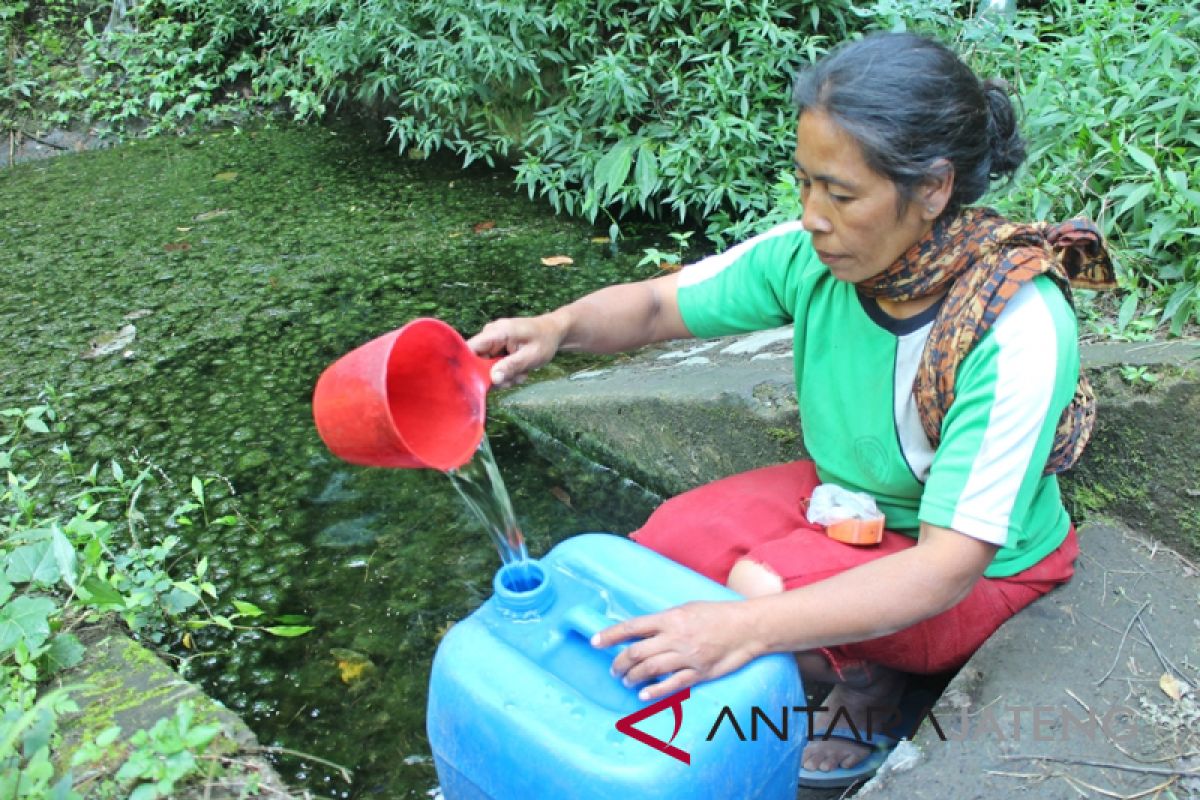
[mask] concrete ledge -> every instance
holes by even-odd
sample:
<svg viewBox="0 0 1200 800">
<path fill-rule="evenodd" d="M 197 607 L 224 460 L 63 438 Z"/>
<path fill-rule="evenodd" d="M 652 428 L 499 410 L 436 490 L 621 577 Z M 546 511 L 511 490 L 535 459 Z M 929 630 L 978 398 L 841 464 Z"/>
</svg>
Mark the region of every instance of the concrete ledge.
<svg viewBox="0 0 1200 800">
<path fill-rule="evenodd" d="M 139 731 L 149 731 L 159 720 L 172 718 L 181 702 L 190 701 L 195 709 L 194 726 L 217 722 L 223 730 L 204 752 L 217 758 L 209 779 L 182 784 L 172 796 L 186 800 L 240 798 L 255 796 L 279 798 L 306 798 L 309 794 L 290 790 L 260 752 L 254 734 L 237 715 L 205 695 L 199 687 L 187 681 L 153 654 L 114 626 L 100 625 L 82 629 L 78 636 L 87 649 L 83 663 L 60 676 L 61 684 L 76 687 L 71 696 L 81 710 L 60 720 L 63 739 L 55 751 L 55 760 L 64 767 L 81 745 L 92 742 L 99 733 L 115 724 L 122 729 L 119 738 L 107 748 L 103 764 L 95 765 L 91 781 L 82 785 L 99 786 L 113 775 L 129 755 L 131 738 Z"/>
<path fill-rule="evenodd" d="M 790 354 L 790 334 L 779 332 L 648 349 L 623 365 L 532 385 L 506 396 L 500 406 L 525 426 L 534 428 L 595 462 L 610 467 L 658 495 L 669 496 L 726 475 L 757 466 L 793 459 L 802 454 Z"/>
</svg>

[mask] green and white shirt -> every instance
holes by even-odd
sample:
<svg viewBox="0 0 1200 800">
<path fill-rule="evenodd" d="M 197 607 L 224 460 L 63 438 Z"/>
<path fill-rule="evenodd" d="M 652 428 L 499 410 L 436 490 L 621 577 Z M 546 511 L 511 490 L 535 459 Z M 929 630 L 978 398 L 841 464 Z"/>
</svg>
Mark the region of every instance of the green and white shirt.
<svg viewBox="0 0 1200 800">
<path fill-rule="evenodd" d="M 1021 288 L 957 370 L 954 402 L 945 417 L 940 444 L 935 452 L 921 427 L 912 388 L 921 354 L 940 304 L 911 319 L 891 319 L 873 299 L 859 294 L 853 285 L 837 280 L 818 259 L 800 222 L 785 223 L 732 249 L 689 266 L 680 273 L 678 299 L 685 325 L 697 337 L 713 337 L 794 324 L 794 368 L 804 443 L 822 481 L 872 495 L 887 518 L 888 529 L 916 537 L 922 520 L 1000 546 L 985 576 L 1008 576 L 1030 567 L 1062 544 L 1070 525 L 1055 476 L 1043 476 L 1058 419 L 1073 396 L 1079 372 L 1077 324 L 1069 304 L 1051 280 L 1041 276 Z"/>
</svg>

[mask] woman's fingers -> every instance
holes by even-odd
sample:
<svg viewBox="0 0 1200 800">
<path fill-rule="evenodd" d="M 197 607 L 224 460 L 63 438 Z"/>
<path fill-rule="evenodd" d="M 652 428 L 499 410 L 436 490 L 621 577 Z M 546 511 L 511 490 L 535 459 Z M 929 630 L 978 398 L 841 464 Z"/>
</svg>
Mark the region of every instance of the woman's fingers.
<svg viewBox="0 0 1200 800">
<path fill-rule="evenodd" d="M 700 682 L 703 677 L 695 670 L 689 668 L 676 671 L 673 675 L 661 681 L 648 685 L 640 690 L 638 696 L 641 701 L 648 702 L 662 698 Z"/>
<path fill-rule="evenodd" d="M 521 383 L 530 371 L 548 362 L 555 354 L 559 344 L 555 330 L 549 325 L 541 323 L 539 318 L 514 318 L 497 320 L 489 323 L 477 334 L 466 342 L 468 347 L 478 355 L 491 358 L 502 357 L 499 361 L 491 367 L 492 383 L 501 388 Z"/>
<path fill-rule="evenodd" d="M 478 355 L 488 357 L 500 356 L 512 351 L 519 342 L 523 319 L 498 319 L 487 324 L 474 336 L 467 340 L 468 347 Z"/>
<path fill-rule="evenodd" d="M 659 628 L 657 621 L 660 614 L 650 614 L 626 619 L 600 631 L 592 637 L 591 644 L 600 649 L 605 649 L 633 638 L 643 638 L 657 632 Z"/>
<path fill-rule="evenodd" d="M 638 660 L 630 669 L 623 674 L 622 679 L 625 686 L 634 687 L 651 680 L 685 669 L 689 666 L 679 653 L 671 650 L 666 650 Z"/>
<path fill-rule="evenodd" d="M 616 656 L 612 663 L 612 674 L 629 686 L 637 686 L 661 678 L 660 682 L 648 684 L 638 695 L 643 699 L 661 697 L 702 680 L 713 679 L 739 668 L 756 655 L 752 643 L 746 636 L 747 625 L 743 624 L 744 605 L 740 603 L 718 602 L 693 602 L 654 614 L 629 619 L 598 632 L 592 639 L 592 644 L 601 649 L 633 639 L 637 639 Z"/>
</svg>

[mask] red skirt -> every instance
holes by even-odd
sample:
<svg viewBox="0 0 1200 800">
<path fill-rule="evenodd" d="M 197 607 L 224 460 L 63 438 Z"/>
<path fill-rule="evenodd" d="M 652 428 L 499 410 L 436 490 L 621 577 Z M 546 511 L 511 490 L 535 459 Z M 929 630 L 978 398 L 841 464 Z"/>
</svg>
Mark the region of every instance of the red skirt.
<svg viewBox="0 0 1200 800">
<path fill-rule="evenodd" d="M 811 461 L 799 461 L 738 474 L 700 487 L 666 501 L 631 538 L 723 584 L 735 563 L 743 558 L 765 566 L 781 577 L 786 590 L 821 581 L 858 565 L 916 545 L 917 539 L 886 530 L 881 544 L 865 547 L 843 544 L 827 537 L 822 527 L 808 522 L 801 507 L 820 481 Z M 980 578 L 968 596 L 950 609 L 891 635 L 820 649 L 840 675 L 878 664 L 911 673 L 932 674 L 960 667 L 1003 622 L 1042 595 L 1071 578 L 1079 547 L 1073 526 L 1062 544 L 1037 564 L 1017 574 L 1001 578 Z"/>
</svg>

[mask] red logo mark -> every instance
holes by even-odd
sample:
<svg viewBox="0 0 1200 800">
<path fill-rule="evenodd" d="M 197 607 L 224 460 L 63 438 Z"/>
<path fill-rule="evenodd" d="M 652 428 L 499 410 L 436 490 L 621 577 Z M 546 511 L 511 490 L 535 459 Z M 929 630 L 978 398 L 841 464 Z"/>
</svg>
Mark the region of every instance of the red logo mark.
<svg viewBox="0 0 1200 800">
<path fill-rule="evenodd" d="M 618 720 L 614 725 L 618 731 L 688 765 L 692 762 L 689 753 L 670 744 L 680 730 L 683 718 L 682 703 L 690 697 L 690 688 L 686 688 Z M 633 727 L 637 723 L 661 711 L 670 706 L 674 713 L 674 730 L 670 738 L 665 742 Z"/>
</svg>

